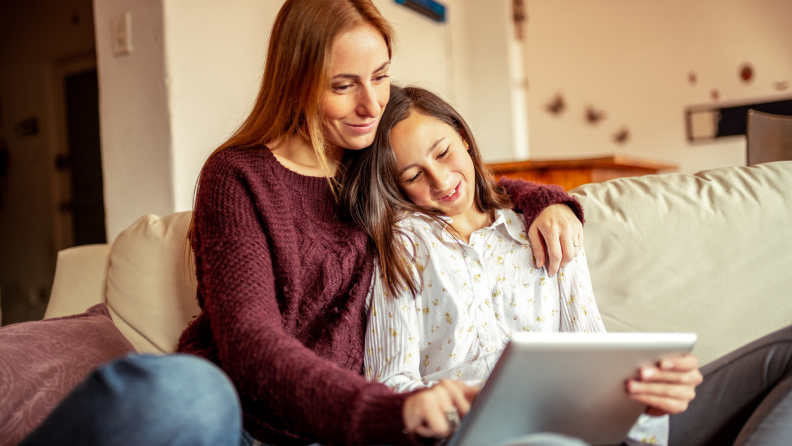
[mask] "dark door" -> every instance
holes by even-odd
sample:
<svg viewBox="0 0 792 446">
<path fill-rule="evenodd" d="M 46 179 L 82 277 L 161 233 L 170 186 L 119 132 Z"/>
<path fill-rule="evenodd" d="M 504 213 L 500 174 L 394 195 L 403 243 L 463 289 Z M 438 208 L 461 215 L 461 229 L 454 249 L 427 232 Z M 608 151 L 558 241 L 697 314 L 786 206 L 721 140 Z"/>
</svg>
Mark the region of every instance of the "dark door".
<svg viewBox="0 0 792 446">
<path fill-rule="evenodd" d="M 98 83 L 96 70 L 65 77 L 65 82 L 69 160 L 68 164 L 71 171 L 71 184 L 72 190 L 71 209 L 73 218 L 74 238 L 75 245 L 102 243 L 106 242 L 102 171 L 99 130 Z"/>
</svg>

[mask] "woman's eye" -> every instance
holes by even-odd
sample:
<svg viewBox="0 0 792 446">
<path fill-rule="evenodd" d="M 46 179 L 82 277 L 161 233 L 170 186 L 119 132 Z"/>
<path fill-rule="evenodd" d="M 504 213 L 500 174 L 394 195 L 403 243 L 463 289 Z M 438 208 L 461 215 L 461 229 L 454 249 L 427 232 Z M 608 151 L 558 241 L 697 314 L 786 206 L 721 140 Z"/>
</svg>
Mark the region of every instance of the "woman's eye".
<svg viewBox="0 0 792 446">
<path fill-rule="evenodd" d="M 417 180 L 420 175 L 420 172 L 418 172 L 412 177 L 406 180 L 407 183 L 412 183 Z"/>
<path fill-rule="evenodd" d="M 449 148 L 445 148 L 447 149 L 439 155 L 438 155 L 437 159 L 439 159 L 447 155 L 450 149 Z"/>
<path fill-rule="evenodd" d="M 380 76 L 376 76 L 375 79 L 378 82 L 380 82 L 387 78 L 389 78 L 389 75 L 378 75 Z"/>
<path fill-rule="evenodd" d="M 352 88 L 353 85 L 351 84 L 342 84 L 344 85 L 339 85 L 333 86 L 333 90 L 337 91 L 338 92 L 343 92 L 347 91 Z"/>
</svg>

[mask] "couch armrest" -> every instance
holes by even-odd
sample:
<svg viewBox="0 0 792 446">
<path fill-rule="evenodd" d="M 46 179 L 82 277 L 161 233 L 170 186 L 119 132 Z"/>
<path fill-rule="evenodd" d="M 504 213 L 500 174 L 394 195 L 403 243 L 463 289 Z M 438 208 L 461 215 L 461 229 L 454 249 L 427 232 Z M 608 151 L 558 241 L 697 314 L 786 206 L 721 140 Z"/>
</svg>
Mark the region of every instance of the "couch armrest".
<svg viewBox="0 0 792 446">
<path fill-rule="evenodd" d="M 45 319 L 82 313 L 88 308 L 98 303 L 106 303 L 106 283 L 111 245 L 105 244 L 98 245 L 88 245 L 69 248 L 58 252 L 55 276 L 49 302 L 45 314 Z"/>
</svg>

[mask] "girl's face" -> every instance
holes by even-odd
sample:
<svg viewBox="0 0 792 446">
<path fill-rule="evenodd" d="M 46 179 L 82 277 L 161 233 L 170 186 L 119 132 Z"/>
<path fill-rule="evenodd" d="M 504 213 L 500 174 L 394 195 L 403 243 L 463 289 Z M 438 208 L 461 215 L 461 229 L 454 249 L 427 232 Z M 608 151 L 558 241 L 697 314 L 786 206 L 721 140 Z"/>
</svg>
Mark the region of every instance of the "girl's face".
<svg viewBox="0 0 792 446">
<path fill-rule="evenodd" d="M 438 209 L 449 217 L 456 217 L 478 211 L 474 204 L 475 192 L 475 171 L 472 160 L 459 133 L 449 125 L 437 119 L 413 111 L 410 116 L 399 123 L 391 130 L 391 141 L 395 154 L 399 171 L 397 180 L 401 189 L 413 203 L 421 207 Z"/>
<path fill-rule="evenodd" d="M 390 65 L 387 46 L 383 37 L 377 29 L 370 25 L 363 25 L 346 32 L 337 37 L 332 47 L 331 66 L 331 84 L 322 97 L 324 117 L 323 122 L 323 135 L 327 142 L 333 146 L 346 149 L 359 150 L 370 146 L 373 141 L 381 115 L 389 99 L 390 87 L 388 72 Z"/>
</svg>

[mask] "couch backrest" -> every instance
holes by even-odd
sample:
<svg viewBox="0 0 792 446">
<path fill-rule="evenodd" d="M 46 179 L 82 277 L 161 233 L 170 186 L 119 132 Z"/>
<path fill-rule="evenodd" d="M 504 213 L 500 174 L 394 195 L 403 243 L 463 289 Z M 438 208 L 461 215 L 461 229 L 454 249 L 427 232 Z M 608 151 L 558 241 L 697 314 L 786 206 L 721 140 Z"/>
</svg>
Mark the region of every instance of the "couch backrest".
<svg viewBox="0 0 792 446">
<path fill-rule="evenodd" d="M 694 174 L 654 175 L 585 185 L 571 191 L 582 203 L 586 213 L 585 244 L 595 294 L 608 331 L 695 331 L 700 335 L 696 350 L 703 364 L 751 340 L 792 323 L 792 160 L 752 166 L 716 169 Z"/>
<path fill-rule="evenodd" d="M 120 234 L 112 245 L 107 276 L 106 301 L 116 325 L 140 353 L 169 353 L 175 350 L 180 335 L 192 318 L 200 313 L 196 298 L 196 282 L 193 276 L 193 266 L 186 263 L 186 235 L 191 213 L 183 212 L 162 217 L 147 215 L 138 220 Z"/>
</svg>

